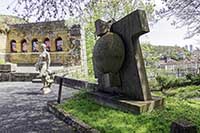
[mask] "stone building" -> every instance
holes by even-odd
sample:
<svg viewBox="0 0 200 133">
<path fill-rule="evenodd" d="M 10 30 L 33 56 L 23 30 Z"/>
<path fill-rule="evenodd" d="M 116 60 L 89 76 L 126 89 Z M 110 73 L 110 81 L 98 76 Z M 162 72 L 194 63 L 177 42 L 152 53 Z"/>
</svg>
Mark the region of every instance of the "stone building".
<svg viewBox="0 0 200 133">
<path fill-rule="evenodd" d="M 45 43 L 50 53 L 51 59 L 51 65 L 64 65 L 68 66 L 75 65 L 79 65 L 83 64 L 83 60 L 86 60 L 86 54 L 84 40 L 84 35 L 81 29 L 80 25 L 74 25 L 70 27 L 66 26 L 65 21 L 52 21 L 50 22 L 42 22 L 22 24 L 15 24 L 7 25 L 0 29 L 0 59 L 6 62 L 16 63 L 18 65 L 31 65 L 35 64 L 38 58 L 40 51 L 40 44 Z"/>
</svg>

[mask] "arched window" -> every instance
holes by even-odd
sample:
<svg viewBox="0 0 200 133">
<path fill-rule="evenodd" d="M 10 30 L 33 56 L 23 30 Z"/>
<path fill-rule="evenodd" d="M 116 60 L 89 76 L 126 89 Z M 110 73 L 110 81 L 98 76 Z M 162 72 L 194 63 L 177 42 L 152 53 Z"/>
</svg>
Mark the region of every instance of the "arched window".
<svg viewBox="0 0 200 133">
<path fill-rule="evenodd" d="M 28 51 L 28 47 L 27 42 L 24 38 L 21 42 L 21 51 L 23 52 L 27 52 Z"/>
<path fill-rule="evenodd" d="M 56 51 L 63 51 L 63 41 L 61 37 L 57 38 L 55 41 L 56 47 Z"/>
<path fill-rule="evenodd" d="M 10 44 L 11 52 L 17 52 L 16 45 L 16 41 L 15 40 L 11 40 Z"/>
<path fill-rule="evenodd" d="M 39 52 L 38 47 L 38 40 L 37 39 L 33 39 L 32 42 L 32 51 L 35 52 Z"/>
<path fill-rule="evenodd" d="M 46 44 L 47 51 L 50 51 L 51 47 L 50 41 L 49 38 L 45 38 L 44 43 L 45 44 Z"/>
</svg>

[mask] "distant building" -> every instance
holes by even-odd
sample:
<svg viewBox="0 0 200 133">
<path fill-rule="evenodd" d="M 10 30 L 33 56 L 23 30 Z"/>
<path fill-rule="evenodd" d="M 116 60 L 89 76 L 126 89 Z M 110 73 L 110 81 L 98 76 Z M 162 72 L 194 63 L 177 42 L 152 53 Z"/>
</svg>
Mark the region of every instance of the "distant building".
<svg viewBox="0 0 200 133">
<path fill-rule="evenodd" d="M 177 63 L 177 61 L 169 58 L 164 59 L 166 60 L 160 60 L 159 63 L 159 68 L 167 70 L 174 71 L 176 67 Z"/>
<path fill-rule="evenodd" d="M 168 59 L 168 61 L 167 62 L 163 60 L 160 60 L 159 63 L 159 68 L 163 69 L 171 73 L 172 75 L 172 73 L 177 76 L 180 77 L 178 76 L 183 76 L 187 74 L 187 73 L 191 73 L 194 74 L 199 73 L 200 65 L 200 60 L 197 58 L 193 56 L 189 59 L 190 58 L 186 58 L 183 60 L 177 61 L 172 59 Z"/>
<path fill-rule="evenodd" d="M 190 45 L 190 47 L 189 51 L 192 52 L 193 52 L 193 45 Z"/>
<path fill-rule="evenodd" d="M 188 45 L 185 45 L 185 49 L 189 51 L 188 49 Z"/>
</svg>

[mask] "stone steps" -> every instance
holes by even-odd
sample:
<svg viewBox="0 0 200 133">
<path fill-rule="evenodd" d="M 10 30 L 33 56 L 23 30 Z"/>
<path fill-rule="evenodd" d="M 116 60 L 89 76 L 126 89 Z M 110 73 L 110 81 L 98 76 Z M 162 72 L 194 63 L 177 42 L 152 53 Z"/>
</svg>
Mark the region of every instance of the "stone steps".
<svg viewBox="0 0 200 133">
<path fill-rule="evenodd" d="M 9 73 L 0 73 L 0 82 L 3 81 L 33 81 L 31 80 L 37 78 L 38 74 L 39 73 L 23 73 L 11 72 Z"/>
<path fill-rule="evenodd" d="M 37 78 L 36 79 L 32 79 L 32 83 L 41 83 L 43 81 L 41 79 Z"/>
</svg>

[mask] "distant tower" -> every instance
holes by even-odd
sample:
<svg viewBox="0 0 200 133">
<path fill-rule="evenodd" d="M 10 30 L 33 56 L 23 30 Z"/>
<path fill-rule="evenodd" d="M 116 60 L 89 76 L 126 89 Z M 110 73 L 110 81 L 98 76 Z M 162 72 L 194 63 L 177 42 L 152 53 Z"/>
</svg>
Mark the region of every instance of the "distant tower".
<svg viewBox="0 0 200 133">
<path fill-rule="evenodd" d="M 185 45 L 185 49 L 188 50 L 188 45 Z"/>
<path fill-rule="evenodd" d="M 192 52 L 193 50 L 193 45 L 190 45 L 190 50 L 188 51 Z"/>
</svg>

